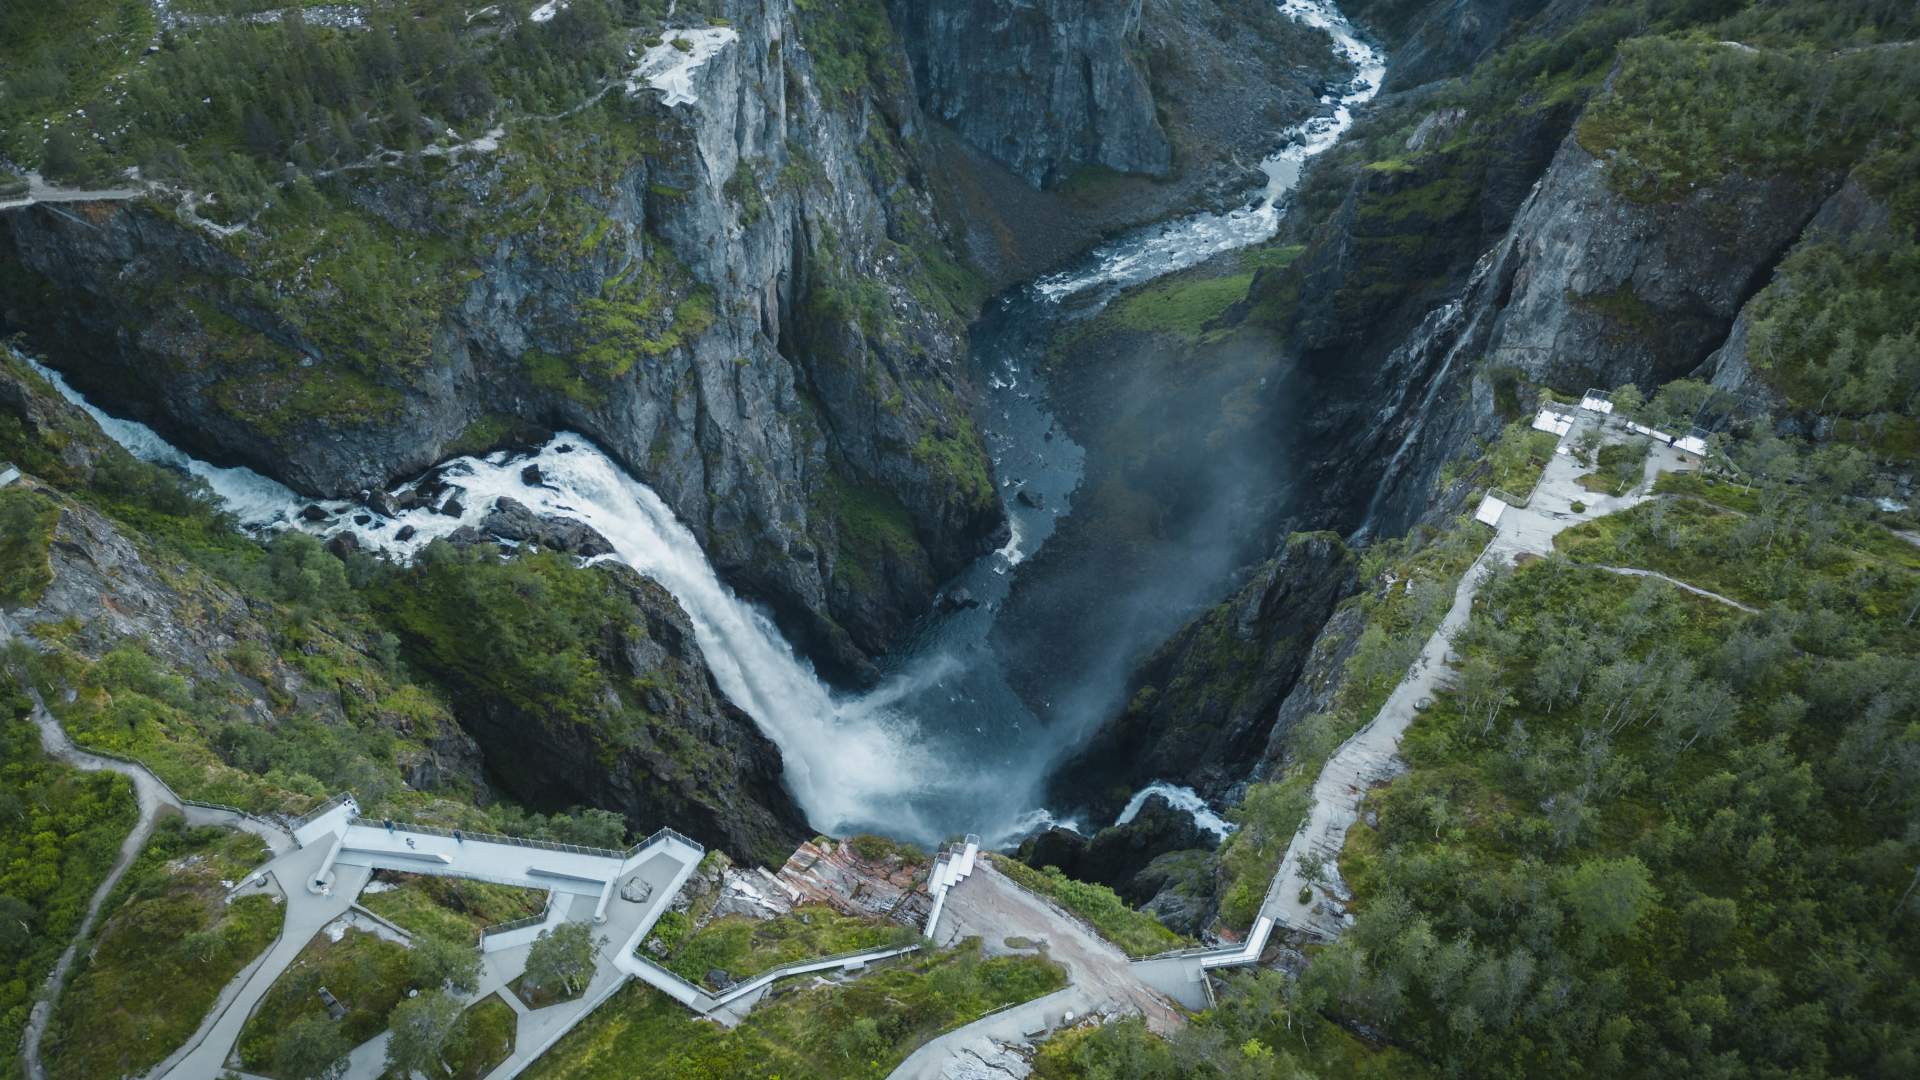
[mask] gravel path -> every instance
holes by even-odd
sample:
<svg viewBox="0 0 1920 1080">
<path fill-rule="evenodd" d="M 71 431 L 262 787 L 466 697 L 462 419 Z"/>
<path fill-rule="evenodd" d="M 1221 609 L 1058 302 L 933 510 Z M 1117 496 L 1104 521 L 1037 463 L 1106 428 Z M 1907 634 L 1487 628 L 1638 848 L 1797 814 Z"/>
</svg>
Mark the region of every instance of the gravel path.
<svg viewBox="0 0 1920 1080">
<path fill-rule="evenodd" d="M 93 755 L 76 749 L 47 708 L 37 690 L 27 691 L 33 702 L 33 718 L 40 729 L 42 746 L 49 755 L 83 771 L 115 771 L 133 780 L 140 818 L 123 843 L 115 863 L 96 890 L 72 940 L 59 957 L 29 1015 L 22 1041 L 22 1054 L 28 1080 L 44 1080 L 45 1074 L 39 1051 L 54 1004 L 63 991 L 82 943 L 89 941 L 102 906 L 150 838 L 162 807 L 177 805 L 147 770 Z"/>
</svg>

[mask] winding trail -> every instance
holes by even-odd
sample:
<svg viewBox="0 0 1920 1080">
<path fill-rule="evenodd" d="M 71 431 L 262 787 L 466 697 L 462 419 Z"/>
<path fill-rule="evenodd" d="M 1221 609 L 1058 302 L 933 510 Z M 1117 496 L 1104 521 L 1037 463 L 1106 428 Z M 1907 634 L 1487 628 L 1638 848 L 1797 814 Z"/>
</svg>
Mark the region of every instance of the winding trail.
<svg viewBox="0 0 1920 1080">
<path fill-rule="evenodd" d="M 1338 861 L 1348 831 L 1368 790 L 1404 770 L 1396 754 L 1400 740 L 1427 700 L 1445 686 L 1454 656 L 1450 641 L 1470 620 L 1474 596 L 1495 573 L 1525 558 L 1553 555 L 1555 537 L 1565 529 L 1632 508 L 1651 499 L 1658 474 L 1697 469 L 1698 459 L 1652 439 L 1640 482 L 1624 496 L 1597 495 L 1581 487 L 1578 480 L 1587 470 L 1567 448 L 1586 431 L 1596 429 L 1617 437 L 1625 432 L 1614 419 L 1578 409 L 1525 505 L 1505 507 L 1498 518 L 1495 534 L 1475 563 L 1462 575 L 1452 605 L 1410 669 L 1374 717 L 1330 757 L 1312 788 L 1313 804 L 1307 821 L 1293 838 L 1270 887 L 1248 946 L 1262 945 L 1273 923 L 1331 940 L 1344 930 L 1348 920 L 1343 904 L 1325 900 L 1351 901 L 1351 893 L 1338 875 Z M 1594 567 L 1618 574 L 1658 578 L 1684 590 L 1751 612 L 1747 606 L 1652 571 L 1612 567 Z M 1319 881 L 1310 882 L 1299 864 L 1310 851 L 1322 857 L 1326 868 Z M 1234 963 L 1257 962 L 1257 948 L 1252 957 L 1236 957 Z"/>
<path fill-rule="evenodd" d="M 124 201 L 139 198 L 148 193 L 148 186 L 113 188 L 71 188 L 47 182 L 38 172 L 29 172 L 25 175 L 28 182 L 27 195 L 8 199 L 0 199 L 0 211 L 22 208 L 40 204 Z"/>
<path fill-rule="evenodd" d="M 1618 575 L 1657 579 L 1682 590 L 1717 602 L 1749 614 L 1758 614 L 1758 609 L 1718 593 L 1695 586 L 1657 571 L 1635 568 L 1600 565 L 1595 565 L 1594 568 Z"/>
<path fill-rule="evenodd" d="M 76 748 L 48 710 L 38 691 L 30 689 L 34 720 L 39 727 L 42 747 L 51 757 L 84 771 L 115 771 L 132 779 L 140 818 L 124 840 L 117 859 L 93 895 L 72 940 L 58 958 L 30 1012 L 22 1040 L 22 1056 L 28 1080 L 46 1080 L 39 1050 L 54 1006 L 63 990 L 81 946 L 90 939 L 101 909 L 150 837 L 163 807 L 177 805 L 147 770 L 90 754 Z"/>
<path fill-rule="evenodd" d="M 65 986 L 82 945 L 91 939 L 101 909 L 150 838 L 163 808 L 178 812 L 192 825 L 215 825 L 240 829 L 261 837 L 275 855 L 294 847 L 293 836 L 263 821 L 236 812 L 185 802 L 146 767 L 105 757 L 78 748 L 51 712 L 37 689 L 28 688 L 33 720 L 39 730 L 42 749 L 52 758 L 77 769 L 90 772 L 111 771 L 128 777 L 134 785 L 139 818 L 124 840 L 115 863 L 96 890 L 73 937 L 56 962 L 30 1012 L 20 1047 L 27 1080 L 46 1080 L 40 1050 L 52 1012 Z M 14 638 L 14 631 L 4 614 L 0 614 L 0 646 Z"/>
</svg>

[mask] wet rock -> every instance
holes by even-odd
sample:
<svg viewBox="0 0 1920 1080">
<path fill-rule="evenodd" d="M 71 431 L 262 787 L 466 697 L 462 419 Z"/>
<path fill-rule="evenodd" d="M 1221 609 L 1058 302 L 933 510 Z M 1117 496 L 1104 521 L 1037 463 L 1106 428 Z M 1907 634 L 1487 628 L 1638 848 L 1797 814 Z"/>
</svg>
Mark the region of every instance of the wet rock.
<svg viewBox="0 0 1920 1080">
<path fill-rule="evenodd" d="M 351 555 L 360 551 L 360 545 L 358 535 L 349 530 L 339 532 L 328 538 L 325 544 L 327 550 L 338 558 L 344 561 Z"/>
<path fill-rule="evenodd" d="M 1139 44 L 1141 8 L 1138 2 L 1069 0 L 890 0 L 888 7 L 906 45 L 923 106 L 980 151 L 997 160 L 1034 187 L 1053 187 L 1082 165 L 1096 165 L 1123 172 L 1165 177 L 1172 167 L 1172 147 L 1158 119 L 1145 68 L 1130 52 Z"/>
<path fill-rule="evenodd" d="M 1062 828 L 1049 829 L 1022 843 L 1018 859 L 1038 869 L 1053 865 L 1072 878 L 1108 885 L 1131 904 L 1144 904 L 1177 883 L 1186 895 L 1195 899 L 1195 912 L 1205 910 L 1212 902 L 1209 852 L 1219 844 L 1219 837 L 1198 827 L 1190 813 L 1175 807 L 1158 795 L 1148 798 L 1136 816 L 1126 824 L 1103 828 L 1090 839 Z"/>
<path fill-rule="evenodd" d="M 1315 633 L 1354 586 L 1355 557 L 1338 537 L 1328 532 L 1291 536 L 1250 581 L 1225 602 L 1188 623 L 1138 667 L 1128 684 L 1127 703 L 1120 715 L 1100 728 L 1083 751 L 1062 770 L 1062 791 L 1133 791 L 1156 779 L 1187 785 L 1213 798 L 1240 779 L 1266 743 L 1279 706 L 1305 667 Z M 1116 814 L 1120 806 L 1110 801 L 1096 807 L 1104 814 Z"/>
<path fill-rule="evenodd" d="M 309 504 L 300 511 L 300 516 L 303 521 L 316 524 L 324 523 L 331 520 L 331 514 L 323 508 L 315 504 Z"/>
<path fill-rule="evenodd" d="M 395 532 L 395 541 L 403 543 L 410 541 L 417 535 L 417 530 L 415 526 L 411 525 L 403 525 Z"/>
<path fill-rule="evenodd" d="M 583 523 L 562 517 L 538 515 L 514 498 L 504 496 L 497 499 L 493 508 L 477 525 L 481 533 L 517 543 L 534 544 L 546 549 L 566 552 L 585 558 L 614 553 L 614 548 L 600 533 Z"/>
<path fill-rule="evenodd" d="M 438 508 L 437 512 L 448 517 L 459 518 L 465 515 L 466 509 L 457 496 L 449 499 Z"/>
<path fill-rule="evenodd" d="M 965 586 L 954 589 L 943 595 L 940 605 L 942 611 L 949 613 L 978 607 L 980 602 Z"/>
<path fill-rule="evenodd" d="M 544 481 L 542 472 L 538 464 L 529 464 L 521 470 L 520 477 L 523 483 L 529 486 L 541 486 Z"/>
<path fill-rule="evenodd" d="M 1045 503 L 1044 495 L 1027 488 L 1022 488 L 1016 495 L 1016 500 L 1022 505 L 1035 509 L 1044 509 Z"/>
</svg>

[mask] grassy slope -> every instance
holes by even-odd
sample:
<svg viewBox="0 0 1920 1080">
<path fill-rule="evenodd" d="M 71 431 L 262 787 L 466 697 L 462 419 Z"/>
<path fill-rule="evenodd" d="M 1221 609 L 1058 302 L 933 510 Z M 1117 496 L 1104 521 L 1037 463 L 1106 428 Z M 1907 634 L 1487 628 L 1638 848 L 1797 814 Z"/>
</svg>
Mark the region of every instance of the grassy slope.
<svg viewBox="0 0 1920 1080">
<path fill-rule="evenodd" d="M 638 982 L 626 986 L 523 1074 L 541 1080 L 625 1080 L 644 1061 L 647 1074 L 699 1080 L 762 1078 L 840 1080 L 883 1077 L 915 1047 L 1000 1005 L 1030 999 L 1064 985 L 1060 968 L 1036 957 L 981 958 L 974 940 L 951 949 L 888 963 L 843 985 L 796 988 L 764 1000 L 740 1026 L 730 1030 L 693 1018 L 683 1007 Z"/>
<path fill-rule="evenodd" d="M 266 858 L 265 845 L 255 836 L 215 828 L 189 829 L 175 817 L 161 824 L 111 901 L 90 955 L 58 1003 L 45 1049 L 49 1076 L 56 1080 L 78 1080 L 141 1073 L 184 1041 L 202 1020 L 220 989 L 274 940 L 283 920 L 283 908 L 264 894 L 225 903 L 226 882 L 239 879 Z"/>
<path fill-rule="evenodd" d="M 1171 950 L 1187 944 L 1188 940 L 1165 926 L 1154 915 L 1131 908 L 1108 887 L 1068 878 L 1053 866 L 1037 870 L 1013 859 L 990 853 L 996 867 L 1030 891 L 1048 897 L 1093 926 L 1100 934 L 1132 956 L 1138 957 Z"/>
<path fill-rule="evenodd" d="M 29 604 L 37 601 L 52 580 L 48 553 L 59 512 L 55 501 L 17 484 L 0 492 L 0 604 Z"/>
<path fill-rule="evenodd" d="M 0 670 L 0 1051 L 0 1080 L 15 1080 L 22 1066 L 16 1047 L 35 991 L 74 932 L 91 895 L 112 864 L 119 845 L 137 817 L 131 783 L 114 773 L 82 773 L 52 761 L 40 752 L 37 728 L 26 718 L 28 702 L 9 675 Z"/>
<path fill-rule="evenodd" d="M 439 936 L 455 941 L 470 942 L 482 928 L 539 914 L 545 909 L 546 894 L 541 891 L 463 879 L 392 873 L 381 871 L 377 877 L 396 886 L 381 892 L 362 892 L 360 904 L 412 933 Z"/>
</svg>

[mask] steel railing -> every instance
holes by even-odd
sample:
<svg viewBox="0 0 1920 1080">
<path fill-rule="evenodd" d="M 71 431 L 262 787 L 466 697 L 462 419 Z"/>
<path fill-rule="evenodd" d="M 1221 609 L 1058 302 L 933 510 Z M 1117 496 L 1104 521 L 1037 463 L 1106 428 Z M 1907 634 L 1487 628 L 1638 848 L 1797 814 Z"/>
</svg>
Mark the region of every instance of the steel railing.
<svg viewBox="0 0 1920 1080">
<path fill-rule="evenodd" d="M 621 852 L 611 849 L 494 834 L 451 829 L 395 820 L 392 824 L 392 830 L 453 839 L 457 831 L 460 840 L 481 843 L 500 844 L 619 860 L 625 857 Z M 387 823 L 384 819 L 376 821 L 356 815 L 349 823 L 370 828 L 387 829 Z"/>
<path fill-rule="evenodd" d="M 334 809 L 353 800 L 353 796 L 349 793 L 341 793 L 332 797 L 306 813 L 292 820 L 290 828 L 294 830 L 301 828 Z"/>
<path fill-rule="evenodd" d="M 663 826 L 643 840 L 630 847 L 622 858 L 630 858 L 663 839 L 674 839 L 690 847 L 704 855 L 706 848 L 700 843 L 670 827 Z"/>
<path fill-rule="evenodd" d="M 478 937 L 481 942 L 490 937 L 546 923 L 551 916 L 557 901 L 557 893 L 550 890 L 545 908 L 539 914 L 483 927 L 478 932 Z"/>
</svg>

